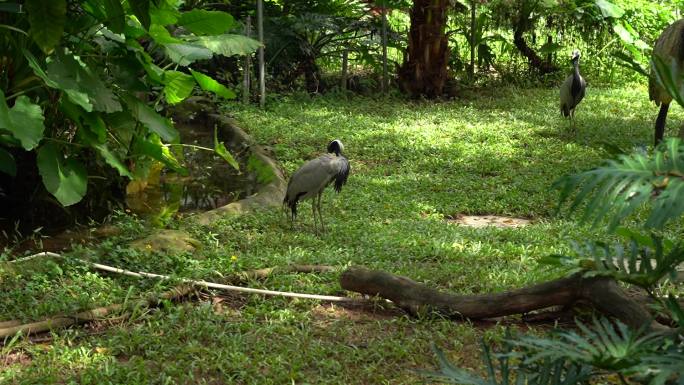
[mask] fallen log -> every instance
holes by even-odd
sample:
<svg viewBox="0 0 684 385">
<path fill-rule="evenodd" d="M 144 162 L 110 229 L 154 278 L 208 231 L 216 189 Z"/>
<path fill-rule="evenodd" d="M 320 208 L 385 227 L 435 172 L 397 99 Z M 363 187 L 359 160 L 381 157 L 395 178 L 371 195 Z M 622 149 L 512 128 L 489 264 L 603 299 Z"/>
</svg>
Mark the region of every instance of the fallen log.
<svg viewBox="0 0 684 385">
<path fill-rule="evenodd" d="M 395 275 L 382 271 L 352 266 L 342 273 L 340 283 L 344 289 L 372 296 L 378 296 L 389 300 L 412 315 L 433 312 L 450 318 L 469 319 L 486 319 L 530 312 L 554 306 L 570 306 L 577 301 L 582 300 L 587 301 L 600 312 L 615 317 L 632 328 L 639 328 L 647 323 L 653 331 L 669 331 L 670 328 L 655 321 L 651 315 L 640 303 L 629 298 L 613 279 L 602 277 L 583 278 L 579 275 L 558 279 L 519 289 L 498 293 L 478 295 L 455 295 L 439 291 L 405 277 Z"/>
</svg>

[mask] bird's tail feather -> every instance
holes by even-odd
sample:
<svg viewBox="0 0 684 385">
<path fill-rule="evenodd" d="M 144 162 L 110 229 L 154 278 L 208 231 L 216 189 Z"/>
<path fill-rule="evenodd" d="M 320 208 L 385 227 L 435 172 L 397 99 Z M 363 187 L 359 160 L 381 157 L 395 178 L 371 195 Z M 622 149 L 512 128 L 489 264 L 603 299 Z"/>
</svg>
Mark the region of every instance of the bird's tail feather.
<svg viewBox="0 0 684 385">
<path fill-rule="evenodd" d="M 283 204 L 288 206 L 291 210 L 292 216 L 294 219 L 297 215 L 297 208 L 299 201 L 300 197 L 306 194 L 306 192 L 302 192 L 298 194 L 292 199 L 289 199 L 289 195 L 284 198 Z"/>
<path fill-rule="evenodd" d="M 350 171 L 350 166 L 348 161 L 344 157 L 343 160 L 342 166 L 335 177 L 335 182 L 334 187 L 335 191 L 339 193 L 341 191 L 342 187 L 346 182 L 348 178 Z"/>
<path fill-rule="evenodd" d="M 570 110 L 567 105 L 563 104 L 562 106 L 561 104 L 561 112 L 564 117 L 566 117 L 570 116 Z"/>
</svg>

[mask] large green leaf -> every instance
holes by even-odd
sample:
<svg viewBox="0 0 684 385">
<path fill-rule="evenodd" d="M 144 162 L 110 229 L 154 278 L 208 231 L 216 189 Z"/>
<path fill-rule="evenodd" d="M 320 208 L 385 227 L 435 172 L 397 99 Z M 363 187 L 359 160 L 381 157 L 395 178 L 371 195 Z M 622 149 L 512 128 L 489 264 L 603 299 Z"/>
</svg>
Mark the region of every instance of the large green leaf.
<svg viewBox="0 0 684 385">
<path fill-rule="evenodd" d="M 120 0 L 88 0 L 83 3 L 83 8 L 109 28 L 112 31 L 116 33 L 121 33 L 124 31 L 125 23 L 125 13 L 122 4 Z"/>
<path fill-rule="evenodd" d="M 171 5 L 164 1 L 158 3 L 158 5 L 153 5 L 150 11 L 152 25 L 156 24 L 163 26 L 174 24 L 179 20 L 180 14 L 176 7 Z"/>
<path fill-rule="evenodd" d="M 26 0 L 25 4 L 28 15 L 30 26 L 29 32 L 33 39 L 44 52 L 49 53 L 59 42 L 62 36 L 66 19 L 66 13 L 67 7 L 66 0 Z"/>
<path fill-rule="evenodd" d="M 85 195 L 87 191 L 87 175 L 86 170 L 82 163 L 72 158 L 65 159 L 59 148 L 53 143 L 49 142 L 38 148 L 37 161 L 38 169 L 47 190 L 64 206 L 68 206 L 79 202 Z"/>
<path fill-rule="evenodd" d="M 619 18 L 623 16 L 625 12 L 622 8 L 615 4 L 609 1 L 605 0 L 596 0 L 595 3 L 602 13 L 603 17 Z"/>
<path fill-rule="evenodd" d="M 216 153 L 220 156 L 230 165 L 236 170 L 239 171 L 239 165 L 233 156 L 226 148 L 223 142 L 219 142 L 218 137 L 218 129 L 219 128 L 215 127 L 214 132 L 214 148 Z"/>
<path fill-rule="evenodd" d="M 30 150 L 36 147 L 43 137 L 44 125 L 44 118 L 43 113 L 40 107 L 32 102 L 28 97 L 22 95 L 16 99 L 14 106 L 10 109 L 6 102 L 4 93 L 0 89 L 0 130 L 5 130 L 11 132 L 12 136 L 20 141 L 22 147 L 26 150 Z"/>
<path fill-rule="evenodd" d="M 190 95 L 195 84 L 193 76 L 186 74 L 182 72 L 169 70 L 164 72 L 163 78 L 164 86 L 163 92 L 168 103 L 173 104 L 179 103 Z"/>
<path fill-rule="evenodd" d="M 229 89 L 214 79 L 206 75 L 196 71 L 190 70 L 195 80 L 203 90 L 212 92 L 221 97 L 228 99 L 233 99 L 237 96 L 233 91 Z"/>
<path fill-rule="evenodd" d="M 87 111 L 93 109 L 98 111 L 111 112 L 121 111 L 122 107 L 114 93 L 106 85 L 100 78 L 93 74 L 87 66 L 76 59 L 73 55 L 63 52 L 59 52 L 56 56 L 47 66 L 46 73 L 52 83 L 57 85 L 57 88 L 63 90 L 73 102 L 80 105 Z M 83 99 L 84 93 L 88 96 L 88 102 Z M 92 103 L 92 107 L 88 106 Z"/>
<path fill-rule="evenodd" d="M 183 66 L 187 66 L 198 60 L 205 60 L 210 58 L 213 56 L 212 51 L 204 47 L 194 44 L 166 44 L 165 49 L 166 53 L 173 62 Z"/>
<path fill-rule="evenodd" d="M 80 143 L 91 147 L 97 150 L 105 161 L 107 163 L 118 171 L 120 175 L 132 178 L 132 175 L 126 166 L 115 153 L 110 150 L 107 143 L 107 127 L 105 122 L 99 112 L 90 112 L 84 111 L 76 105 L 63 98 L 60 104 L 60 109 L 72 120 L 76 123 L 79 128 L 77 132 L 77 137 Z"/>
<path fill-rule="evenodd" d="M 16 164 L 13 156 L 9 152 L 2 148 L 0 148 L 0 171 L 14 177 L 16 174 Z"/>
<path fill-rule="evenodd" d="M 242 35 L 230 34 L 221 34 L 223 35 L 185 37 L 187 41 L 205 47 L 213 52 L 224 56 L 243 55 L 249 54 L 255 52 L 261 45 L 258 41 Z"/>
<path fill-rule="evenodd" d="M 633 44 L 634 42 L 634 38 L 630 32 L 621 24 L 615 24 L 613 27 L 614 32 L 620 37 L 622 41 L 628 44 Z"/>
<path fill-rule="evenodd" d="M 219 35 L 236 26 L 233 16 L 227 13 L 219 11 L 209 11 L 201 9 L 194 9 L 188 12 L 184 12 L 180 17 L 177 24 L 186 28 L 195 34 L 200 35 Z"/>
<path fill-rule="evenodd" d="M 172 36 L 168 30 L 164 26 L 157 24 L 152 24 L 149 29 L 149 34 L 155 41 L 157 43 L 161 45 L 176 44 L 182 44 L 183 42 L 179 39 Z"/>
<path fill-rule="evenodd" d="M 178 161 L 171 152 L 168 147 L 164 146 L 157 134 L 152 133 L 147 138 L 139 137 L 134 138 L 133 153 L 137 155 L 142 155 L 150 157 L 163 163 L 168 167 L 182 175 L 187 175 L 188 171 L 180 165 Z"/>
<path fill-rule="evenodd" d="M 172 124 L 169 119 L 163 117 L 151 108 L 138 99 L 130 95 L 126 95 L 123 99 L 131 113 L 140 123 L 144 124 L 147 128 L 156 133 L 163 139 L 168 142 L 176 142 L 179 138 L 179 133 Z"/>
<path fill-rule="evenodd" d="M 151 23 L 150 10 L 150 0 L 128 0 L 128 2 L 134 15 L 135 15 L 145 29 L 149 29 Z"/>
</svg>

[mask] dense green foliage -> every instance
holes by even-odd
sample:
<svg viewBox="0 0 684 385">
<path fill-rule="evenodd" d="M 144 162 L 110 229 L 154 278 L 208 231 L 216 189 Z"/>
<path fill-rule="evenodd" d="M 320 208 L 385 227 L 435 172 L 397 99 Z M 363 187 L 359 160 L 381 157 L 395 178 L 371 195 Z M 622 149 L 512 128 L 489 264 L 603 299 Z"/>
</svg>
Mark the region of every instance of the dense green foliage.
<svg viewBox="0 0 684 385">
<path fill-rule="evenodd" d="M 177 104 L 189 96 L 195 88 L 229 99 L 235 97 L 235 92 L 208 76 L 187 67 L 195 61 L 208 59 L 215 55 L 229 56 L 249 54 L 257 48 L 258 42 L 231 32 L 240 26 L 229 13 L 196 9 L 180 11 L 177 1 L 135 1 L 123 4 L 118 1 L 90 0 L 68 2 L 64 0 L 47 2 L 28 0 L 24 11 L 11 14 L 10 23 L 0 26 L 0 40 L 7 49 L 2 52 L 0 70 L 0 170 L 11 176 L 14 182 L 3 183 L 2 188 L 16 200 L 23 199 L 20 180 L 32 181 L 31 176 L 36 165 L 46 189 L 65 207 L 83 200 L 90 184 L 97 184 L 88 175 L 111 175 L 107 167 L 113 168 L 120 176 L 129 179 L 145 179 L 153 160 L 181 173 L 185 170 L 167 144 L 179 142 L 179 134 L 169 119 L 158 112 L 166 105 Z"/>
</svg>

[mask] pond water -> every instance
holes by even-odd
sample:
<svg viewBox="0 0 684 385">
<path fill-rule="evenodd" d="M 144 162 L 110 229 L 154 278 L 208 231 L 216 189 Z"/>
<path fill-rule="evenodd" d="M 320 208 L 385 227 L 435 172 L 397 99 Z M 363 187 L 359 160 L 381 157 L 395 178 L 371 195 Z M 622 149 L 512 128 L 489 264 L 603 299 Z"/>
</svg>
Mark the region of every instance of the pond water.
<svg viewBox="0 0 684 385">
<path fill-rule="evenodd" d="M 185 145 L 181 147 L 182 154 L 178 154 L 182 164 L 188 169 L 188 175 L 181 175 L 168 169 L 154 168 L 142 187 L 133 182 L 127 187 L 126 205 L 132 212 L 152 220 L 156 224 L 162 224 L 165 220 L 178 213 L 205 211 L 220 207 L 243 198 L 255 192 L 257 187 L 257 180 L 254 174 L 248 172 L 246 166 L 249 153 L 249 148 L 227 148 L 240 164 L 240 171 L 236 170 L 223 159 L 212 151 L 198 148 L 202 147 L 210 149 L 214 148 L 213 128 L 207 127 L 201 123 L 195 124 L 181 122 L 176 124 Z"/>
<path fill-rule="evenodd" d="M 152 226 L 164 227 L 174 216 L 209 210 L 231 203 L 254 193 L 258 186 L 257 176 L 248 170 L 248 165 L 251 161 L 249 148 L 232 148 L 226 145 L 239 164 L 240 170 L 236 170 L 213 152 L 190 146 L 197 146 L 214 149 L 213 123 L 210 127 L 206 119 L 199 119 L 195 122 L 176 122 L 176 128 L 180 131 L 183 144 L 191 145 L 180 147 L 177 157 L 188 170 L 188 175 L 180 175 L 160 166 L 153 169 L 146 181 L 128 182 L 127 193 L 123 197 L 108 190 L 89 189 L 89 194 L 97 194 L 96 200 L 86 198 L 79 204 L 64 209 L 56 203 L 48 206 L 27 202 L 26 209 L 16 210 L 16 216 L 4 209 L 0 214 L 0 251 L 5 247 L 12 247 L 15 251 L 23 249 L 41 249 L 58 251 L 68 246 L 71 241 L 80 241 L 87 232 L 87 227 L 78 225 L 101 222 L 115 209 L 123 209 L 122 205 L 132 212 L 149 221 Z M 99 194 L 109 194 L 105 205 Z M 219 133 L 219 141 L 225 140 Z"/>
</svg>

